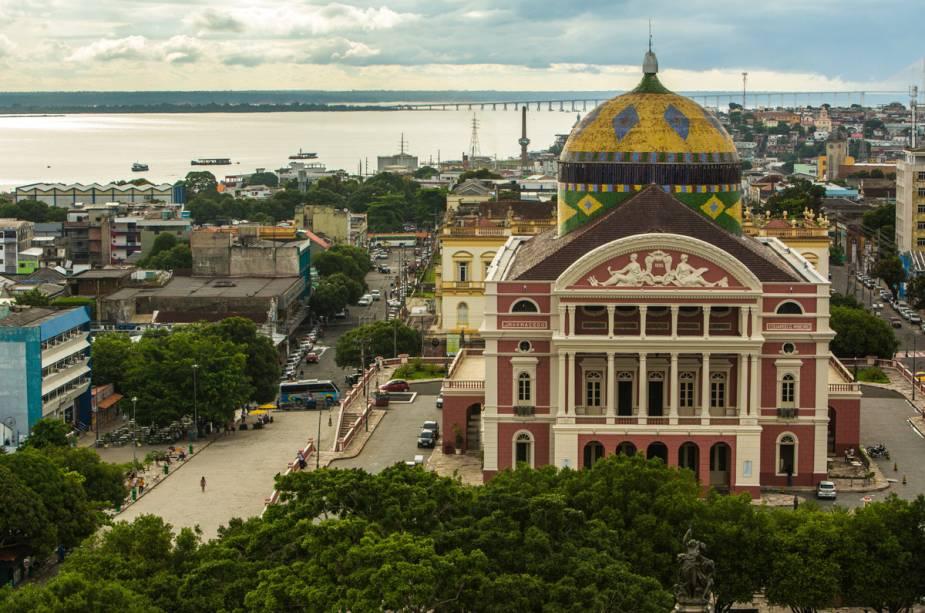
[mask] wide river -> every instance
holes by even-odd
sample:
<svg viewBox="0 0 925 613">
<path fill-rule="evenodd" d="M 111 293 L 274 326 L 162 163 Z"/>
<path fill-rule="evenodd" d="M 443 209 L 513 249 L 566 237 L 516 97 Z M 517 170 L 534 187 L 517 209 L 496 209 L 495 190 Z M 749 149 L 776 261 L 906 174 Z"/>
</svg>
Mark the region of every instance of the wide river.
<svg viewBox="0 0 925 613">
<path fill-rule="evenodd" d="M 519 154 L 520 112 L 510 111 L 433 111 L 264 113 L 232 114 L 80 114 L 60 116 L 0 116 L 0 191 L 35 182 L 102 182 L 143 177 L 155 182 L 172 182 L 197 169 L 211 170 L 219 178 L 260 168 L 277 169 L 289 163 L 287 157 L 300 149 L 318 153 L 318 160 L 331 169 L 343 169 L 355 174 L 362 160 L 375 173 L 378 156 L 397 153 L 403 133 L 407 152 L 418 156 L 422 164 L 441 159 L 459 159 L 470 146 L 473 116 L 478 117 L 480 153 L 502 159 Z M 556 134 L 569 132 L 577 118 L 574 112 L 534 111 L 528 112 L 528 134 L 532 151 L 550 147 Z M 233 160 L 232 166 L 190 167 L 191 158 L 227 157 Z M 131 166 L 134 161 L 149 164 L 149 172 L 132 173 Z"/>
</svg>

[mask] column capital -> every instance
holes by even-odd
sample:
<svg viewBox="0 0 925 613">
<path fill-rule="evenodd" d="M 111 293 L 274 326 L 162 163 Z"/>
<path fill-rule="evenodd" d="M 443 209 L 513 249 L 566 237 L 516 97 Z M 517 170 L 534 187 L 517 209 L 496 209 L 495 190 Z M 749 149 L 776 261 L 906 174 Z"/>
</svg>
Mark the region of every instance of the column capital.
<svg viewBox="0 0 925 613">
<path fill-rule="evenodd" d="M 671 312 L 678 312 L 680 308 L 680 305 L 676 304 L 671 304 L 673 305 L 669 305 Z"/>
<path fill-rule="evenodd" d="M 647 311 L 648 305 L 646 304 L 640 304 L 638 307 L 641 312 L 643 312 Z"/>
<path fill-rule="evenodd" d="M 606 306 L 607 311 L 612 313 L 615 311 L 616 305 L 611 303 L 611 304 L 604 305 Z"/>
</svg>

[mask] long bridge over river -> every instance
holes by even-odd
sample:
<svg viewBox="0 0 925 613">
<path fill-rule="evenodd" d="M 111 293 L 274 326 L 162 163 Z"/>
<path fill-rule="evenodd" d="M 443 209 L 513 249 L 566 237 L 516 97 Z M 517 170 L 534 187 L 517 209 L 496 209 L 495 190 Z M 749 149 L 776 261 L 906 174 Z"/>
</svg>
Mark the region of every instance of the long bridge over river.
<svg viewBox="0 0 925 613">
<path fill-rule="evenodd" d="M 825 102 L 834 107 L 856 104 L 863 106 L 872 99 L 884 99 L 888 96 L 893 96 L 896 101 L 907 102 L 908 92 L 896 91 L 845 91 L 811 92 L 748 92 L 744 94 L 745 108 L 796 108 L 810 106 L 818 106 Z M 463 110 L 496 111 L 519 110 L 525 106 L 531 110 L 542 111 L 582 112 L 594 108 L 609 98 L 575 98 L 532 100 L 478 101 L 454 101 L 390 104 L 388 108 L 394 110 L 417 111 L 434 111 Z M 743 104 L 743 92 L 678 92 L 706 107 L 720 108 L 730 103 Z"/>
</svg>

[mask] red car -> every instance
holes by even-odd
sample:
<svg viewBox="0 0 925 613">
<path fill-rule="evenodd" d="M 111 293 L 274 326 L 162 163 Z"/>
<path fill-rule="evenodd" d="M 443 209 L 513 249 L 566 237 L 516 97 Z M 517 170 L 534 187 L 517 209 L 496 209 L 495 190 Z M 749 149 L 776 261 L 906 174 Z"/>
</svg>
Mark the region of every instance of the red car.
<svg viewBox="0 0 925 613">
<path fill-rule="evenodd" d="M 308 363 L 318 363 L 319 361 L 319 357 L 317 353 L 315 352 L 310 352 L 305 355 L 305 362 Z"/>
<path fill-rule="evenodd" d="M 378 387 L 380 391 L 393 392 L 406 392 L 410 391 L 410 387 L 407 381 L 400 379 L 393 379 Z"/>
</svg>

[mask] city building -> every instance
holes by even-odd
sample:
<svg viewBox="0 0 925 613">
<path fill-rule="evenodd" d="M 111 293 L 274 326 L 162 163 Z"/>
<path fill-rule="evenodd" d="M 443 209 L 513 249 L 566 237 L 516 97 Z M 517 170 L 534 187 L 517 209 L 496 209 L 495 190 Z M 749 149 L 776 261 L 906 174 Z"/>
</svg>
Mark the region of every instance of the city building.
<svg viewBox="0 0 925 613">
<path fill-rule="evenodd" d="M 332 206 L 316 205 L 305 205 L 296 208 L 294 214 L 296 227 L 306 229 L 329 240 L 335 244 L 349 244 L 351 233 L 351 214 L 349 210 L 336 208 Z"/>
<path fill-rule="evenodd" d="M 58 207 L 72 207 L 83 204 L 95 204 L 111 202 L 132 203 L 150 203 L 155 201 L 167 204 L 181 204 L 185 202 L 185 187 L 181 184 L 173 185 L 165 183 L 156 185 L 152 184 L 121 184 L 109 183 L 105 184 L 93 183 L 85 185 L 78 183 L 69 184 L 57 183 L 36 183 L 18 187 L 14 191 L 14 201 L 34 200 Z"/>
<path fill-rule="evenodd" d="M 830 223 L 828 218 L 823 215 L 818 216 L 809 210 L 804 211 L 803 217 L 788 217 L 773 218 L 768 214 L 763 215 L 759 214 L 755 215 L 747 208 L 742 230 L 747 237 L 771 237 L 779 239 L 786 246 L 794 250 L 814 267 L 824 279 L 829 279 L 829 253 L 831 241 L 829 235 Z"/>
<path fill-rule="evenodd" d="M 448 335 L 448 348 L 456 347 L 460 335 L 471 337 L 477 335 L 485 313 L 485 282 L 489 266 L 498 251 L 511 236 L 528 236 L 537 234 L 554 226 L 554 206 L 549 202 L 493 201 L 477 200 L 471 204 L 465 201 L 447 212 L 445 222 L 438 237 L 440 260 L 435 272 L 435 305 L 437 314 L 433 332 Z"/>
<path fill-rule="evenodd" d="M 895 225 L 896 247 L 900 253 L 918 252 L 925 251 L 925 146 L 905 151 L 902 159 L 898 161 L 896 171 L 896 220 Z"/>
<path fill-rule="evenodd" d="M 829 282 L 802 256 L 776 238 L 742 236 L 738 188 L 741 171 L 732 140 L 712 116 L 690 100 L 669 92 L 657 80 L 657 61 L 651 51 L 645 55 L 643 82 L 635 90 L 602 104 L 573 131 L 560 157 L 558 227 L 532 237 L 510 236 L 492 259 L 485 277 L 485 315 L 480 331 L 486 347 L 459 351 L 443 384 L 443 428 L 447 446 L 481 452 L 485 480 L 519 463 L 584 469 L 606 454 L 639 454 L 693 470 L 702 485 L 758 497 L 761 487 L 812 486 L 827 476 L 827 456 L 859 447 L 860 388 L 827 347 L 834 335 L 829 326 Z"/>
<path fill-rule="evenodd" d="M 447 196 L 447 213 L 453 212 L 461 206 L 468 205 L 476 205 L 481 202 L 491 201 L 495 199 L 496 194 L 493 188 L 484 182 L 477 179 L 469 179 L 456 185 Z"/>
<path fill-rule="evenodd" d="M 30 249 L 33 237 L 34 223 L 15 219 L 0 219 L 0 273 L 10 273 L 15 274 L 20 272 L 20 255 Z"/>
<path fill-rule="evenodd" d="M 163 215 L 137 220 L 136 226 L 140 233 L 140 253 L 145 256 L 149 255 L 157 236 L 164 234 L 173 234 L 179 242 L 188 242 L 192 226 L 192 220 L 188 218 L 167 218 Z"/>
<path fill-rule="evenodd" d="M 90 346 L 88 341 L 89 317 L 87 310 L 82 307 L 59 311 L 33 307 L 12 312 L 0 320 L 0 436 L 6 446 L 18 446 L 38 420 L 45 417 L 59 418 L 73 425 L 90 422 Z"/>
<path fill-rule="evenodd" d="M 215 277 L 298 277 L 303 279 L 305 288 L 309 288 L 310 250 L 311 240 L 305 239 L 276 241 L 259 238 L 259 226 L 240 226 L 232 228 L 223 227 L 198 229 L 192 232 L 190 244 L 193 262 L 192 276 Z"/>
</svg>

